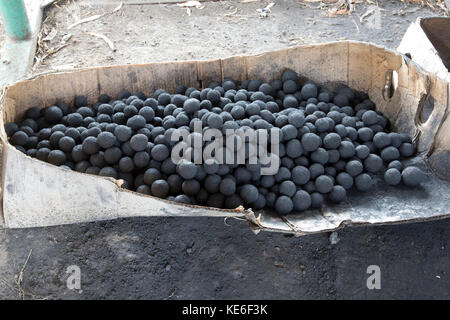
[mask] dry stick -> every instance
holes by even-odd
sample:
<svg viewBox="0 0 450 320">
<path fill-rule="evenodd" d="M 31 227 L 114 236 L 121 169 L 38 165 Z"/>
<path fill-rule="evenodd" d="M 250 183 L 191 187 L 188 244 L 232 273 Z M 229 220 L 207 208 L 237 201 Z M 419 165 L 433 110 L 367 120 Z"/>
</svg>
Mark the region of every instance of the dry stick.
<svg viewBox="0 0 450 320">
<path fill-rule="evenodd" d="M 113 52 L 116 51 L 114 44 L 109 38 L 102 34 L 91 32 L 84 32 L 87 34 L 103 39 L 107 44 Z"/>
<path fill-rule="evenodd" d="M 24 290 L 22 289 L 21 284 L 23 280 L 23 276 L 24 270 L 28 262 L 32 252 L 32 249 L 30 249 L 29 253 L 23 266 L 22 267 L 21 271 L 20 271 L 18 279 L 16 283 L 17 283 L 19 294 L 19 298 L 23 300 L 24 300 L 25 294 Z"/>
</svg>

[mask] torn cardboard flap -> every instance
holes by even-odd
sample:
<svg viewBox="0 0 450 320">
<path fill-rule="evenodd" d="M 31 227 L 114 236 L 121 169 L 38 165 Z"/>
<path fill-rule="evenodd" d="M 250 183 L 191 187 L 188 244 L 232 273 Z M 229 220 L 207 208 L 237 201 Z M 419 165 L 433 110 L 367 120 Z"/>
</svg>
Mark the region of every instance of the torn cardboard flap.
<svg viewBox="0 0 450 320">
<path fill-rule="evenodd" d="M 149 95 L 160 87 L 172 92 L 178 84 L 196 87 L 205 87 L 211 81 L 220 81 L 229 77 L 240 80 L 251 78 L 264 80 L 269 82 L 279 77 L 286 68 L 291 68 L 304 77 L 333 88 L 338 83 L 347 83 L 354 89 L 367 91 L 379 110 L 387 116 L 397 131 L 413 134 L 426 154 L 419 155 L 415 160 L 429 175 L 429 179 L 421 188 L 389 187 L 378 180 L 374 191 L 369 194 L 351 193 L 345 203 L 281 217 L 270 211 L 229 210 L 183 205 L 121 189 L 113 179 L 69 171 L 29 157 L 9 145 L 3 127 L 0 131 L 3 145 L 2 162 L 2 207 L 5 226 L 11 228 L 19 228 L 56 225 L 138 216 L 197 216 L 234 217 L 247 220 L 254 230 L 262 230 L 291 233 L 299 235 L 335 230 L 346 225 L 398 223 L 442 218 L 450 216 L 450 183 L 440 179 L 428 169 L 425 163 L 427 154 L 434 159 L 431 168 L 441 176 L 447 176 L 442 171 L 445 162 L 450 163 L 450 120 L 448 116 L 448 83 L 423 71 L 418 66 L 392 51 L 367 43 L 347 41 L 297 47 L 251 56 L 243 56 L 205 61 L 174 62 L 92 68 L 77 71 L 42 75 L 16 83 L 8 88 L 1 102 L 3 123 L 21 118 L 26 109 L 35 106 L 42 108 L 61 100 L 71 105 L 75 95 L 87 95 L 90 104 L 95 102 L 99 95 L 105 93 L 115 97 L 122 88 L 133 92 L 139 90 Z M 432 93 L 436 95 L 435 99 L 440 105 L 432 114 L 432 127 L 425 124 L 417 126 L 416 119 L 421 99 Z M 391 75 L 395 71 L 398 79 L 394 86 Z"/>
</svg>

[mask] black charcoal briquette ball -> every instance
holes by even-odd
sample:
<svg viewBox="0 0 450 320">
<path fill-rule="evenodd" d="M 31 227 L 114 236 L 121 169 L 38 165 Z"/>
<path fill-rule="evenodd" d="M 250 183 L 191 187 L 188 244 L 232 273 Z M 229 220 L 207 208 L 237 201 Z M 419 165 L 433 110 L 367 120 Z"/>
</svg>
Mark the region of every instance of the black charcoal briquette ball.
<svg viewBox="0 0 450 320">
<path fill-rule="evenodd" d="M 361 162 L 357 160 L 352 160 L 348 162 L 347 163 L 345 167 L 346 172 L 352 176 L 353 177 L 357 176 L 362 173 L 363 169 L 363 166 Z"/>
<path fill-rule="evenodd" d="M 169 194 L 170 189 L 169 184 L 164 180 L 160 179 L 158 180 L 157 180 L 152 183 L 151 190 L 153 196 L 161 198 L 166 198 Z"/>
<path fill-rule="evenodd" d="M 398 160 L 393 160 L 395 161 L 391 161 L 388 165 L 388 169 L 394 168 L 400 171 L 404 170 L 403 169 L 403 164 Z"/>
<path fill-rule="evenodd" d="M 131 105 L 127 105 L 126 107 L 125 105 L 123 112 L 126 118 L 130 118 L 138 114 L 138 111 L 136 107 Z"/>
<path fill-rule="evenodd" d="M 323 165 L 327 163 L 329 158 L 328 155 L 328 151 L 323 148 L 318 148 L 310 154 L 310 156 L 311 160 L 315 163 L 319 163 Z"/>
<path fill-rule="evenodd" d="M 16 146 L 25 146 L 28 142 L 28 136 L 25 132 L 21 131 L 18 131 L 14 133 L 10 139 L 10 143 Z M 62 134 L 63 136 L 65 135 L 63 134 Z"/>
<path fill-rule="evenodd" d="M 298 190 L 295 194 L 292 199 L 294 206 L 294 210 L 297 211 L 302 211 L 306 210 L 311 207 L 311 197 L 309 193 L 303 190 Z"/>
<path fill-rule="evenodd" d="M 32 149 L 36 148 L 39 141 L 39 140 L 37 136 L 30 136 L 25 146 L 23 146 L 27 149 Z"/>
<path fill-rule="evenodd" d="M 400 171 L 399 170 L 394 168 L 389 168 L 384 174 L 384 180 L 387 184 L 392 185 L 398 185 L 401 181 L 402 176 Z"/>
<path fill-rule="evenodd" d="M 293 201 L 292 201 L 290 197 L 284 195 L 279 197 L 278 197 L 275 203 L 275 206 L 274 206 L 277 213 L 282 215 L 287 214 L 293 211 L 294 207 Z"/>
<path fill-rule="evenodd" d="M 323 195 L 317 192 L 313 192 L 312 194 L 311 192 L 311 207 L 314 208 L 319 208 L 323 205 L 324 201 L 324 199 Z"/>
<path fill-rule="evenodd" d="M 270 175 L 263 175 L 261 179 L 261 186 L 263 186 L 265 188 L 270 188 L 275 184 L 275 180 L 274 176 Z"/>
<path fill-rule="evenodd" d="M 161 179 L 161 174 L 157 169 L 153 168 L 149 168 L 144 172 L 144 176 L 143 179 L 145 184 L 150 185 L 155 181 Z"/>
<path fill-rule="evenodd" d="M 294 127 L 299 128 L 303 127 L 303 126 L 305 122 L 305 118 L 303 112 L 299 111 L 295 111 L 290 113 L 289 112 L 288 119 L 289 124 L 293 125 Z"/>
<path fill-rule="evenodd" d="M 207 123 L 209 127 L 216 129 L 218 129 L 222 127 L 223 125 L 223 120 L 221 116 L 217 114 L 211 112 L 207 119 Z"/>
<path fill-rule="evenodd" d="M 340 146 L 341 142 L 341 136 L 337 133 L 331 132 L 333 133 L 329 133 L 324 137 L 323 142 L 324 147 L 328 149 L 336 149 Z"/>
<path fill-rule="evenodd" d="M 171 174 L 167 179 L 168 185 L 169 183 L 170 192 L 173 194 L 178 194 L 182 191 L 182 187 L 183 179 L 177 174 Z"/>
<path fill-rule="evenodd" d="M 86 171 L 91 165 L 89 161 L 84 160 L 84 161 L 77 162 L 75 166 L 75 170 L 78 172 L 86 172 Z"/>
<path fill-rule="evenodd" d="M 81 141 L 81 135 L 79 130 L 75 128 L 68 128 L 65 133 L 65 135 L 72 138 L 76 141 Z M 46 139 L 48 138 L 43 138 Z M 42 140 L 41 138 L 40 140 Z"/>
<path fill-rule="evenodd" d="M 281 128 L 281 133 L 284 140 L 284 141 L 288 141 L 297 137 L 298 133 L 297 128 L 290 124 L 287 124 Z"/>
<path fill-rule="evenodd" d="M 411 157 L 413 154 L 414 156 L 414 147 L 411 143 L 405 142 L 400 145 L 399 150 L 402 157 Z"/>
<path fill-rule="evenodd" d="M 353 141 L 356 141 L 358 136 L 358 134 L 356 129 L 352 127 L 346 127 L 346 133 L 347 131 L 346 137 Z"/>
<path fill-rule="evenodd" d="M 291 197 L 295 194 L 296 190 L 296 186 L 295 183 L 289 180 L 285 180 L 287 181 L 284 181 L 280 184 L 279 193 L 286 196 Z"/>
<path fill-rule="evenodd" d="M 311 178 L 311 174 L 309 169 L 303 166 L 297 166 L 293 168 L 291 172 L 292 179 L 296 185 L 303 185 L 307 183 L 310 179 Z"/>
<path fill-rule="evenodd" d="M 296 82 L 298 81 L 298 76 L 296 72 L 290 69 L 286 69 L 282 74 L 281 81 L 286 82 L 284 81 L 291 80 L 292 80 Z"/>
<path fill-rule="evenodd" d="M 343 187 L 348 190 L 349 189 L 353 186 L 354 181 L 351 175 L 346 172 L 340 172 L 336 177 L 336 182 Z"/>
<path fill-rule="evenodd" d="M 285 109 L 292 108 L 298 108 L 299 104 L 297 99 L 292 95 L 286 95 L 283 99 L 283 106 Z"/>
<path fill-rule="evenodd" d="M 56 106 L 52 106 L 44 109 L 44 114 L 45 120 L 49 122 L 50 123 L 54 123 L 58 122 L 62 119 L 63 115 L 63 113 L 61 109 Z"/>
<path fill-rule="evenodd" d="M 19 130 L 19 126 L 16 123 L 12 122 L 7 122 L 4 126 L 6 132 L 8 137 L 10 137 Z"/>
<path fill-rule="evenodd" d="M 136 192 L 147 195 L 151 195 L 152 193 L 151 194 L 151 189 L 148 185 L 142 184 L 144 185 L 141 185 L 136 188 Z"/>
<path fill-rule="evenodd" d="M 309 152 L 315 151 L 320 146 L 322 142 L 321 138 L 317 135 L 313 133 L 307 133 L 303 135 L 301 141 L 304 151 Z"/>
<path fill-rule="evenodd" d="M 105 123 L 106 124 L 111 122 L 112 121 L 110 116 L 105 114 L 101 114 L 97 116 L 97 122 L 99 122 L 101 124 Z"/>
<path fill-rule="evenodd" d="M 91 155 L 89 158 L 90 163 L 94 166 L 102 168 L 102 167 L 106 166 L 106 162 L 104 158 L 104 152 L 102 151 L 100 151 L 95 154 Z"/>
<path fill-rule="evenodd" d="M 388 134 L 390 137 L 392 147 L 393 146 L 397 148 L 399 148 L 403 141 L 402 142 L 402 138 L 400 134 L 393 132 L 392 132 Z"/>
<path fill-rule="evenodd" d="M 419 185 L 423 182 L 424 182 L 426 178 L 426 174 L 421 170 L 416 167 L 410 166 L 411 167 L 406 167 L 402 172 L 401 174 L 403 183 L 408 186 L 415 186 Z"/>
<path fill-rule="evenodd" d="M 257 210 L 259 210 L 263 209 L 266 205 L 266 200 L 264 195 L 260 193 L 258 196 L 257 200 L 252 203 L 251 205 L 252 209 Z"/>
<path fill-rule="evenodd" d="M 337 203 L 339 203 L 345 200 L 346 198 L 346 189 L 343 187 L 339 185 L 335 185 L 337 186 L 334 186 L 328 196 L 331 201 Z"/>
<path fill-rule="evenodd" d="M 355 153 L 358 158 L 362 160 L 364 160 L 370 153 L 370 149 L 365 145 L 360 145 L 355 148 Z"/>
<path fill-rule="evenodd" d="M 370 175 L 366 173 L 362 173 L 354 179 L 354 183 L 357 190 L 360 191 L 364 192 L 370 190 L 373 186 L 373 181 Z"/>
<path fill-rule="evenodd" d="M 177 195 L 173 201 L 180 203 L 187 204 L 192 204 L 191 199 L 188 195 L 182 194 L 181 195 Z"/>
<path fill-rule="evenodd" d="M 127 126 L 135 130 L 139 130 L 141 128 L 145 127 L 146 121 L 144 117 L 140 115 L 135 115 L 127 120 Z"/>
<path fill-rule="evenodd" d="M 131 148 L 135 151 L 142 151 L 146 149 L 148 145 L 148 137 L 145 135 L 140 133 L 132 136 L 130 140 L 130 144 Z"/>
<path fill-rule="evenodd" d="M 333 100 L 334 104 L 340 107 L 343 107 L 349 105 L 349 100 L 347 96 L 347 95 L 340 93 L 336 95 L 335 95 Z"/>
<path fill-rule="evenodd" d="M 234 179 L 235 178 L 224 178 L 220 183 L 219 190 L 223 195 L 228 196 L 229 196 L 233 195 L 236 191 L 236 183 Z"/>
<path fill-rule="evenodd" d="M 186 195 L 193 196 L 198 195 L 196 194 L 200 191 L 201 187 L 200 183 L 197 180 L 193 179 L 189 179 L 191 180 L 187 180 L 182 183 L 182 190 Z"/>
<path fill-rule="evenodd" d="M 381 158 L 386 162 L 388 162 L 399 159 L 400 157 L 400 153 L 397 148 L 393 147 L 394 146 L 390 146 L 383 149 L 380 154 Z"/>
<path fill-rule="evenodd" d="M 321 193 L 327 193 L 331 191 L 333 187 L 334 183 L 333 179 L 330 177 L 326 175 L 321 175 L 315 179 L 315 184 L 316 190 L 320 192 Z"/>
<path fill-rule="evenodd" d="M 168 158 L 163 161 L 162 160 L 160 171 L 161 169 L 161 172 L 167 175 L 168 175 L 172 174 L 176 172 L 176 166 L 174 162 L 169 158 Z"/>
<path fill-rule="evenodd" d="M 103 104 L 99 105 L 97 113 L 99 114 L 103 114 L 112 115 L 114 113 L 114 109 L 112 105 L 108 104 Z M 89 116 L 93 116 L 92 114 Z"/>
<path fill-rule="evenodd" d="M 302 87 L 300 92 L 303 99 L 306 100 L 310 98 L 316 98 L 318 93 L 318 89 L 316 85 L 314 83 L 308 82 L 310 83 L 305 83 Z"/>
<path fill-rule="evenodd" d="M 73 147 L 74 148 L 76 144 L 75 140 L 72 137 L 66 136 L 60 139 L 58 143 L 60 149 L 65 152 L 72 152 Z"/>
<path fill-rule="evenodd" d="M 27 127 L 31 129 L 32 133 L 37 132 L 39 128 L 39 127 L 36 121 L 32 119 L 26 119 L 22 121 L 21 126 L 22 127 Z"/>
<path fill-rule="evenodd" d="M 143 117 L 147 121 L 145 122 L 149 122 L 153 120 L 155 116 L 155 112 L 154 111 L 151 107 L 145 106 L 139 110 L 139 115 Z"/>
<path fill-rule="evenodd" d="M 381 170 L 383 166 L 383 162 L 382 158 L 375 154 L 370 154 L 364 161 L 364 166 L 367 171 L 372 173 L 376 173 L 380 171 Z"/>
<path fill-rule="evenodd" d="M 280 114 L 279 113 L 275 120 L 275 124 L 278 128 L 282 128 L 284 126 L 288 124 L 288 116 Z"/>
<path fill-rule="evenodd" d="M 185 160 L 181 160 L 177 165 L 177 172 L 180 176 L 186 180 L 192 179 L 196 176 L 197 172 L 197 166 L 193 163 Z"/>
<path fill-rule="evenodd" d="M 121 146 L 122 152 L 126 155 L 131 157 L 132 156 L 135 154 L 135 151 L 131 148 L 130 143 L 131 142 L 127 141 L 121 144 Z"/>
<path fill-rule="evenodd" d="M 193 114 L 197 111 L 200 110 L 200 101 L 194 98 L 190 98 L 186 100 L 185 99 L 183 106 L 184 111 L 188 114 L 192 115 Z M 219 99 L 220 99 L 220 95 L 217 91 L 211 90 L 213 91 L 217 94 L 219 95 Z"/>
<path fill-rule="evenodd" d="M 354 156 L 355 154 L 355 148 L 352 142 L 346 141 L 342 141 L 339 148 L 340 157 L 344 159 L 350 158 Z"/>
<path fill-rule="evenodd" d="M 222 178 L 218 175 L 216 174 L 212 174 L 207 176 L 204 181 L 204 186 L 206 190 L 210 193 L 215 193 L 219 191 L 221 180 L 222 182 Z"/>
<path fill-rule="evenodd" d="M 282 181 L 291 179 L 291 174 L 290 170 L 284 167 L 280 167 L 276 175 L 275 176 L 276 182 L 282 182 Z"/>
<path fill-rule="evenodd" d="M 104 156 L 105 160 L 107 163 L 112 165 L 117 163 L 121 158 L 122 157 L 122 153 L 121 149 L 115 146 L 114 146 L 110 148 L 109 148 L 104 151 Z"/>
<path fill-rule="evenodd" d="M 36 107 L 32 107 L 27 110 L 24 117 L 36 120 L 40 117 L 40 109 Z"/>
<path fill-rule="evenodd" d="M 373 142 L 375 146 L 379 149 L 381 149 L 390 145 L 391 141 L 391 139 L 389 135 L 387 133 L 383 132 L 377 132 L 373 137 Z"/>
<path fill-rule="evenodd" d="M 132 158 L 128 156 L 125 156 L 119 160 L 119 168 L 121 172 L 128 173 L 133 171 L 135 167 L 134 164 L 134 162 Z"/>
<path fill-rule="evenodd" d="M 257 200 L 259 193 L 258 189 L 253 185 L 249 184 L 244 184 L 240 189 L 240 193 L 239 191 L 240 196 L 246 204 L 249 204 Z"/>
<path fill-rule="evenodd" d="M 363 142 L 372 141 L 374 135 L 373 130 L 367 127 L 363 127 L 359 129 L 358 130 L 358 138 Z"/>
<path fill-rule="evenodd" d="M 286 153 L 290 158 L 294 159 L 300 157 L 303 153 L 303 149 L 302 145 L 298 139 L 291 139 L 286 145 Z"/>
<path fill-rule="evenodd" d="M 328 118 L 320 118 L 316 120 L 314 124 L 315 125 L 318 132 L 324 132 L 329 130 L 329 126 L 330 124 L 327 119 Z"/>
<path fill-rule="evenodd" d="M 310 175 L 311 179 L 314 179 L 319 176 L 323 174 L 325 170 L 323 165 L 319 163 L 314 163 L 309 167 Z"/>
<path fill-rule="evenodd" d="M 169 93 L 164 92 L 160 94 L 159 94 L 157 98 L 158 102 L 158 104 L 164 106 L 168 105 L 171 101 L 171 97 Z"/>
<path fill-rule="evenodd" d="M 85 171 L 85 173 L 90 174 L 98 175 L 100 171 L 100 168 L 93 166 L 88 167 Z"/>
<path fill-rule="evenodd" d="M 362 121 L 363 121 L 365 126 L 370 126 L 376 124 L 378 121 L 378 116 L 376 112 L 372 110 L 368 110 L 362 114 Z"/>
<path fill-rule="evenodd" d="M 139 151 L 134 154 L 133 159 L 134 163 L 136 167 L 141 168 L 145 167 L 149 164 L 150 160 L 150 158 L 149 154 L 145 151 Z"/>
<path fill-rule="evenodd" d="M 152 148 L 151 153 L 152 159 L 154 159 L 158 161 L 163 161 L 169 157 L 170 153 L 170 152 L 167 146 L 163 144 L 157 144 Z"/>
<path fill-rule="evenodd" d="M 266 206 L 269 208 L 273 209 L 274 208 L 275 202 L 277 198 L 276 194 L 273 192 L 269 192 L 265 197 L 266 202 Z"/>
<path fill-rule="evenodd" d="M 252 92 L 256 92 L 262 83 L 262 82 L 263 81 L 255 79 L 257 80 L 250 80 L 248 84 L 248 88 L 247 86 L 248 91 Z"/>
<path fill-rule="evenodd" d="M 87 154 L 83 152 L 83 149 L 81 144 L 74 146 L 71 153 L 72 160 L 75 162 L 79 162 L 85 160 L 89 159 L 88 158 Z"/>
<path fill-rule="evenodd" d="M 338 162 L 340 158 L 340 154 L 338 150 L 334 149 L 330 149 L 332 150 L 328 150 L 328 163 L 334 164 L 334 163 Z"/>
<path fill-rule="evenodd" d="M 143 174 L 138 174 L 138 175 L 134 177 L 134 181 L 133 185 L 136 187 L 137 186 L 143 185 L 144 184 L 143 179 Z"/>
<path fill-rule="evenodd" d="M 36 158 L 43 161 L 47 161 L 48 160 L 48 156 L 51 150 L 48 148 L 45 147 L 38 149 L 36 154 Z"/>
<path fill-rule="evenodd" d="M 207 100 L 209 100 L 212 104 L 213 105 L 218 105 L 220 102 L 221 95 L 219 91 L 213 89 L 213 90 L 208 91 L 206 95 Z"/>
<path fill-rule="evenodd" d="M 298 90 L 298 86 L 296 82 L 297 81 L 291 80 L 287 80 L 283 82 L 283 91 L 288 94 L 290 94 L 294 93 Z"/>
<path fill-rule="evenodd" d="M 94 154 L 98 152 L 100 147 L 99 146 L 97 142 L 97 138 L 92 136 L 90 136 L 85 139 L 84 140 L 82 144 L 83 152 L 90 155 Z"/>
<path fill-rule="evenodd" d="M 54 165 L 58 166 L 63 165 L 66 161 L 66 156 L 64 152 L 60 150 L 53 150 L 49 152 L 47 159 L 48 162 Z"/>
<path fill-rule="evenodd" d="M 342 160 L 340 160 L 333 164 L 333 165 L 339 173 L 340 172 L 341 172 L 345 170 L 346 161 L 345 163 L 345 161 L 341 159 Z"/>
<path fill-rule="evenodd" d="M 116 137 L 112 133 L 105 131 L 106 132 L 101 132 L 97 137 L 97 144 L 101 147 L 105 149 L 109 148 L 115 145 L 116 141 Z"/>
</svg>

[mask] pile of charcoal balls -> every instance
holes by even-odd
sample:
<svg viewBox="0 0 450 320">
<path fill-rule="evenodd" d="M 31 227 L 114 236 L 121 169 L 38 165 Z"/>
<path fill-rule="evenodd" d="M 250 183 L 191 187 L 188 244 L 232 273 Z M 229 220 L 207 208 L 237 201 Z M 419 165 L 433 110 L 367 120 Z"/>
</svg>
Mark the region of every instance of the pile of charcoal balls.
<svg viewBox="0 0 450 320">
<path fill-rule="evenodd" d="M 375 110 L 375 105 L 366 94 L 341 85 L 333 92 L 310 81 L 301 81 L 297 73 L 288 69 L 283 72 L 281 79 L 268 83 L 258 80 L 246 80 L 239 84 L 229 78 L 222 83 L 213 82 L 205 90 L 179 85 L 173 95 L 159 88 L 150 98 L 141 92 L 131 93 L 123 89 L 115 100 L 105 94 L 100 96 L 97 103 L 89 105 L 85 96 L 76 96 L 72 107 L 60 102 L 43 109 L 33 107 L 27 110 L 23 121 L 6 123 L 5 128 L 10 143 L 25 154 L 51 164 L 85 173 L 122 179 L 123 187 L 137 192 L 183 203 L 233 209 L 241 205 L 255 209 L 270 208 L 281 214 L 321 207 L 325 200 L 337 203 L 345 200 L 348 191 L 353 187 L 360 191 L 368 191 L 373 187 L 376 176 L 382 176 L 388 185 L 418 186 L 425 178 L 426 174 L 416 167 L 405 167 L 401 161 L 415 154 L 414 146 L 408 135 L 390 132 L 388 120 Z M 193 133 L 194 122 L 202 121 L 203 128 L 215 128 L 223 131 L 228 128 L 237 128 L 265 130 L 277 129 L 280 137 L 279 153 L 280 167 L 276 175 L 261 175 L 261 166 L 253 164 L 219 164 L 208 160 L 200 164 L 184 160 L 176 164 L 171 159 L 171 151 L 174 144 L 170 136 L 176 128 L 184 128 Z"/>
</svg>

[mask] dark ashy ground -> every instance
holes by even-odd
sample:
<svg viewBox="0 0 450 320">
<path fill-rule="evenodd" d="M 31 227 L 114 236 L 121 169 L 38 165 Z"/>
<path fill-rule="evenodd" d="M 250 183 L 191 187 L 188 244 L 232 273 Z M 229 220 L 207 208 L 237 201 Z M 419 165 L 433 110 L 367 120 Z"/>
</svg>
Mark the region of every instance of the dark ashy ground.
<svg viewBox="0 0 450 320">
<path fill-rule="evenodd" d="M 327 233 L 298 238 L 264 232 L 254 235 L 245 223 L 233 220 L 225 222 L 217 218 L 139 218 L 65 226 L 20 230 L 0 230 L 0 299 L 28 298 L 77 299 L 328 299 L 423 299 L 450 298 L 450 219 L 446 220 L 391 226 L 347 228 L 338 232 L 339 242 L 332 245 Z M 206 2 L 203 9 L 192 8 L 190 17 L 185 9 L 172 4 L 139 6 L 125 6 L 115 14 L 67 30 L 69 24 L 102 11 L 111 11 L 119 2 L 99 9 L 87 1 L 62 2 L 48 11 L 47 29 L 58 28 L 57 35 L 46 45 L 56 48 L 64 35 L 71 32 L 71 43 L 36 67 L 35 72 L 90 66 L 170 60 L 203 59 L 255 53 L 297 45 L 347 39 L 369 41 L 391 48 L 396 48 L 409 24 L 419 16 L 429 16 L 443 13 L 405 4 L 399 1 L 379 1 L 379 8 L 358 3 L 352 15 L 328 17 L 327 8 L 318 8 L 319 3 L 304 4 L 300 1 L 278 1 L 267 19 L 259 19 L 255 10 L 267 5 L 270 1 L 243 3 L 236 1 Z M 378 265 L 381 271 L 381 290 L 369 290 L 366 285 L 369 265 Z M 67 267 L 77 265 L 81 271 L 81 290 L 67 289 Z M 117 51 L 112 52 L 105 43 L 85 33 L 91 31 L 104 34 L 114 42 Z M 29 257 L 19 282 L 19 275 L 30 253 Z M 371 9 L 373 13 L 360 20 Z"/>
</svg>

